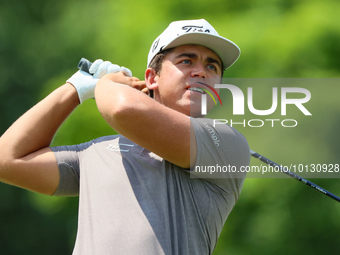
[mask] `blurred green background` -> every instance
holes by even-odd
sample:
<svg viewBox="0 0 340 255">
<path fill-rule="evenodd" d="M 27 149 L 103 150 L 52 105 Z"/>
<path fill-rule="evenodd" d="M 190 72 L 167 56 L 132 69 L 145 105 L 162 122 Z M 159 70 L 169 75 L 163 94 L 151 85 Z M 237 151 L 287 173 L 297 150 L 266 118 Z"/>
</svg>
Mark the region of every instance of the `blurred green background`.
<svg viewBox="0 0 340 255">
<path fill-rule="evenodd" d="M 225 73 L 225 77 L 242 78 L 340 78 L 340 2 L 336 0 L 246 0 L 242 1 L 222 0 L 165 0 L 161 1 L 103 0 L 91 1 L 85 0 L 61 1 L 41 0 L 1 0 L 0 5 L 0 106 L 1 112 L 0 135 L 23 113 L 54 89 L 61 85 L 77 70 L 76 65 L 82 56 L 92 61 L 101 58 L 130 68 L 135 76 L 143 79 L 149 47 L 158 34 L 173 20 L 205 18 L 216 28 L 219 33 L 237 43 L 242 51 L 240 59 Z M 236 255 L 261 254 L 340 254 L 339 234 L 340 228 L 340 204 L 294 180 L 285 178 L 251 178 L 246 180 L 240 200 L 228 219 L 213 255 L 231 254 Z M 78 198 L 59 198 L 44 196 L 0 183 L 0 254 L 71 254 L 76 234 Z M 279 163 L 322 163 L 339 162 L 338 157 L 340 151 L 338 129 L 340 123 L 337 85 L 323 89 L 323 94 L 312 93 L 312 99 L 318 98 L 310 108 L 317 117 L 295 130 L 273 129 L 254 130 L 248 129 L 240 130 L 247 137 L 251 148 Z M 60 129 L 55 137 L 53 145 L 81 143 L 100 136 L 115 133 L 101 117 L 93 100 L 89 100 L 76 110 Z M 311 180 L 336 194 L 340 195 L 339 179 L 313 179 Z"/>
</svg>

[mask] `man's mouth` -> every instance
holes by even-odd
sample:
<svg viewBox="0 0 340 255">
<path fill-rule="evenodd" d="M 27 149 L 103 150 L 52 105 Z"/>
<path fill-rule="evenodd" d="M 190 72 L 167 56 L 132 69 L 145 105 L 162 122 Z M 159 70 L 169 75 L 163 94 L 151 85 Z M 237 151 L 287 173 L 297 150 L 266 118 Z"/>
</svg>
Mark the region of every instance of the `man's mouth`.
<svg viewBox="0 0 340 255">
<path fill-rule="evenodd" d="M 204 94 L 204 91 L 201 89 L 197 87 L 191 87 L 189 88 L 188 89 L 188 90 L 196 92 L 203 94 Z"/>
</svg>

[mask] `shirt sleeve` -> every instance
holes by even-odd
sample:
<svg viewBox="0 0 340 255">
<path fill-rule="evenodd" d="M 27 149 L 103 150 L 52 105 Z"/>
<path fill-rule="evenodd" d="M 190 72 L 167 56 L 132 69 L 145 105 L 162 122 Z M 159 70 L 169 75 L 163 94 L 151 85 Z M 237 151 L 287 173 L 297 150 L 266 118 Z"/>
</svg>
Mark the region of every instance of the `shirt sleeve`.
<svg viewBox="0 0 340 255">
<path fill-rule="evenodd" d="M 235 178 L 244 179 L 245 175 L 244 171 L 245 167 L 249 165 L 250 161 L 250 151 L 248 143 L 245 137 L 235 129 L 226 124 L 211 119 L 199 118 L 191 118 L 191 124 L 196 140 L 196 163 L 191 169 L 190 173 L 195 177 L 209 179 L 214 182 L 224 183 L 222 179 L 233 179 Z"/>
<path fill-rule="evenodd" d="M 79 196 L 80 167 L 80 162 L 81 152 L 89 146 L 89 142 L 85 144 L 76 145 L 70 146 L 60 146 L 51 148 L 57 160 L 60 177 L 59 183 L 58 187 L 53 196 Z"/>
</svg>

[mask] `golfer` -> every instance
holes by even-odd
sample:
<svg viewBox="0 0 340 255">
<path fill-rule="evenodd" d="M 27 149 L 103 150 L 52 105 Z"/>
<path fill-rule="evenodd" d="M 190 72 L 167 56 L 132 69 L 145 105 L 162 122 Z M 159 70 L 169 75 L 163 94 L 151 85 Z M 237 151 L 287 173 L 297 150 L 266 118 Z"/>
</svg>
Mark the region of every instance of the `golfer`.
<svg viewBox="0 0 340 255">
<path fill-rule="evenodd" d="M 0 181 L 44 194 L 58 196 L 79 196 L 79 215 L 77 236 L 73 253 L 82 255 L 127 254 L 149 255 L 153 254 L 180 255 L 212 254 L 226 219 L 239 198 L 245 177 L 229 173 L 218 175 L 195 171 L 196 167 L 223 166 L 232 166 L 238 169 L 249 164 L 250 154 L 247 141 L 239 132 L 225 124 L 214 125 L 214 121 L 201 116 L 201 92 L 204 86 L 219 83 L 225 69 L 231 66 L 240 55 L 239 48 L 232 42 L 220 36 L 208 22 L 202 19 L 172 22 L 152 44 L 148 57 L 148 67 L 145 72 L 145 82 L 131 76 L 131 71 L 107 61 L 95 60 L 88 73 L 79 70 L 65 83 L 20 117 L 0 138 Z M 99 111 L 107 122 L 119 135 L 101 137 L 83 144 L 69 146 L 49 147 L 58 128 L 77 106 L 89 98 L 95 98 Z"/>
</svg>

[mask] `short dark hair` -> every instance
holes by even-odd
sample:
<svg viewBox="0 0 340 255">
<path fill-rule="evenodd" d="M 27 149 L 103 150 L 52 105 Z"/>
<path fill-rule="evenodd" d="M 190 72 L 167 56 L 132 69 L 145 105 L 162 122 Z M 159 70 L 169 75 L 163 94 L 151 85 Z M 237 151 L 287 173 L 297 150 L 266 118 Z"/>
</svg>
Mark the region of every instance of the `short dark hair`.
<svg viewBox="0 0 340 255">
<path fill-rule="evenodd" d="M 162 64 L 165 56 L 173 50 L 173 48 L 158 52 L 155 56 L 151 61 L 148 67 L 149 68 L 151 68 L 155 70 L 156 74 L 160 74 L 162 68 Z M 149 90 L 149 96 L 153 98 L 153 90 Z"/>
<path fill-rule="evenodd" d="M 151 68 L 153 68 L 156 72 L 156 74 L 159 74 L 161 70 L 163 61 L 165 56 L 173 50 L 173 47 L 172 49 L 168 49 L 160 52 L 156 54 L 154 58 L 151 61 L 148 67 Z"/>
</svg>

